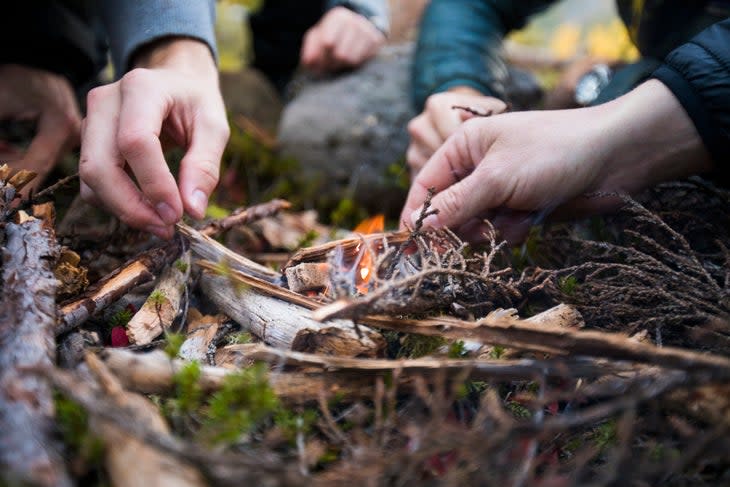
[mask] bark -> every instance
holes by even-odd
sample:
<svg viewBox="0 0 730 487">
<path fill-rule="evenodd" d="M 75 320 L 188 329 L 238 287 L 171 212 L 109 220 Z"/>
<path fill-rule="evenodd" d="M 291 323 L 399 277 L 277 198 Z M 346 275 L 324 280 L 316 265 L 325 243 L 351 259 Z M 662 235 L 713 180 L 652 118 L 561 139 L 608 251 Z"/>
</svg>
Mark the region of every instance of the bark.
<svg viewBox="0 0 730 487">
<path fill-rule="evenodd" d="M 54 411 L 51 387 L 44 378 L 26 373 L 24 369 L 52 366 L 55 354 L 54 329 L 56 315 L 55 296 L 57 282 L 50 269 L 58 251 L 53 232 L 40 221 L 31 219 L 21 224 L 8 224 L 6 228 L 7 241 L 5 247 L 3 277 L 3 299 L 0 305 L 0 432 L 0 468 L 2 475 L 11 485 L 15 482 L 28 482 L 45 486 L 69 486 L 71 483 L 53 437 L 53 421 Z"/>
<path fill-rule="evenodd" d="M 326 263 L 303 263 L 285 269 L 285 274 L 287 281 L 288 288 L 292 291 L 296 292 L 320 290 L 328 286 L 330 282 L 330 265 Z"/>
<path fill-rule="evenodd" d="M 178 247 L 173 244 L 143 252 L 135 259 L 127 263 L 107 276 L 91 287 L 80 297 L 61 305 L 59 324 L 56 329 L 56 336 L 65 333 L 77 327 L 91 317 L 116 301 L 136 286 L 154 279 L 156 273 L 166 264 L 172 261 L 179 251 Z"/>
<path fill-rule="evenodd" d="M 376 254 L 379 250 L 377 246 L 384 242 L 390 245 L 398 245 L 408 240 L 409 232 L 405 231 L 401 232 L 376 233 L 338 240 L 300 250 L 291 257 L 285 268 L 297 265 L 306 262 L 319 262 L 324 261 L 328 258 L 329 253 L 340 247 L 345 255 L 350 256 L 357 254 L 363 242 L 369 245 Z"/>
<path fill-rule="evenodd" d="M 215 316 L 202 316 L 193 309 L 189 314 L 190 319 L 187 328 L 187 336 L 180 349 L 178 355 L 182 358 L 190 361 L 195 360 L 201 363 L 206 363 L 209 354 L 214 357 L 215 349 L 214 340 L 223 320 L 227 319 L 221 315 Z M 197 315 L 193 319 L 192 315 Z"/>
<path fill-rule="evenodd" d="M 378 333 L 366 327 L 362 327 L 358 330 L 350 320 L 336 320 L 323 324 L 312 319 L 308 309 L 262 293 L 258 289 L 248 286 L 236 286 L 231 277 L 219 276 L 208 271 L 202 274 L 200 282 L 203 292 L 218 306 L 219 310 L 231 318 L 266 343 L 274 347 L 334 355 L 357 356 L 377 356 L 384 346 L 384 341 Z"/>
<path fill-rule="evenodd" d="M 165 330 L 169 328 L 180 311 L 180 307 L 186 288 L 191 266 L 190 251 L 184 252 L 181 257 L 166 268 L 159 278 L 153 291 L 139 310 L 132 318 L 127 325 L 127 334 L 132 344 L 141 345 L 148 344 Z"/>
</svg>

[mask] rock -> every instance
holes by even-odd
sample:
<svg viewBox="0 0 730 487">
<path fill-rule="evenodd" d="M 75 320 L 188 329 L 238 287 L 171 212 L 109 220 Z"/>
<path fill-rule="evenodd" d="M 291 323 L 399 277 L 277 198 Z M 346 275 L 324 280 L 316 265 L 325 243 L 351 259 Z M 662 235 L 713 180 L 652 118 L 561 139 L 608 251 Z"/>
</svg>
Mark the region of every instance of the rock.
<svg viewBox="0 0 730 487">
<path fill-rule="evenodd" d="M 343 196 L 351 197 L 359 204 L 369 210 L 397 214 L 403 202 L 406 188 L 396 182 L 408 177 L 403 158 L 408 144 L 407 122 L 415 115 L 410 103 L 409 77 L 413 44 L 402 44 L 383 48 L 377 58 L 368 63 L 358 70 L 329 79 L 312 81 L 304 84 L 284 109 L 278 131 L 279 145 L 282 155 L 293 158 L 301 164 L 301 175 L 320 198 L 326 196 L 335 202 Z"/>
<path fill-rule="evenodd" d="M 271 133 L 275 133 L 282 108 L 282 103 L 277 92 L 263 74 L 251 67 L 238 72 L 221 72 L 220 77 L 220 83 L 222 95 L 229 113 L 234 117 L 239 114 L 254 121 Z"/>
</svg>

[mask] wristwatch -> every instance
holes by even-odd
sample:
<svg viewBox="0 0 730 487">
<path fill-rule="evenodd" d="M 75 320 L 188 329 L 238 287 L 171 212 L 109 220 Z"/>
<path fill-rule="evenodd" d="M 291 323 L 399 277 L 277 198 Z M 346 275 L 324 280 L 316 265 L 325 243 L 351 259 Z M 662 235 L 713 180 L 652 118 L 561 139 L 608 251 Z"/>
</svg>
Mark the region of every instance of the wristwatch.
<svg viewBox="0 0 730 487">
<path fill-rule="evenodd" d="M 588 106 L 597 99 L 603 89 L 608 85 L 611 80 L 613 73 L 610 67 L 603 63 L 592 66 L 592 69 L 582 76 L 578 81 L 576 85 L 574 97 L 576 103 L 581 106 Z"/>
<path fill-rule="evenodd" d="M 366 18 L 379 30 L 387 37 L 389 33 L 389 20 L 386 16 L 382 15 L 375 11 L 367 5 L 354 1 L 345 1 L 339 2 L 336 5 L 344 7 Z"/>
</svg>

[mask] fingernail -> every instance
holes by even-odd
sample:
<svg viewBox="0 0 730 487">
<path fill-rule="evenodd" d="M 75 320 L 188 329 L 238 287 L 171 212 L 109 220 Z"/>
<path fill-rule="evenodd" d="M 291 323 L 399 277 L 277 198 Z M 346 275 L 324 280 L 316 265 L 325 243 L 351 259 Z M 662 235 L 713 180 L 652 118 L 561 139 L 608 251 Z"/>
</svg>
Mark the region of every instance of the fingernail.
<svg viewBox="0 0 730 487">
<path fill-rule="evenodd" d="M 438 228 L 441 226 L 437 217 L 438 216 L 433 214 L 428 216 L 423 220 L 422 225 L 423 228 Z M 414 228 L 415 228 L 423 210 L 421 209 L 414 211 L 411 215 L 411 221 Z"/>
<path fill-rule="evenodd" d="M 203 191 L 198 189 L 193 192 L 191 198 L 191 203 L 193 208 L 201 217 L 205 215 L 206 207 L 207 209 L 208 200 L 207 196 Z"/>
<path fill-rule="evenodd" d="M 177 213 L 174 211 L 170 205 L 164 202 L 159 202 L 155 207 L 158 214 L 165 224 L 172 225 L 176 223 L 178 219 Z"/>
<path fill-rule="evenodd" d="M 169 227 L 166 227 L 154 225 L 150 225 L 145 228 L 145 231 L 154 235 L 162 239 L 167 240 L 171 237 L 171 232 Z"/>
</svg>

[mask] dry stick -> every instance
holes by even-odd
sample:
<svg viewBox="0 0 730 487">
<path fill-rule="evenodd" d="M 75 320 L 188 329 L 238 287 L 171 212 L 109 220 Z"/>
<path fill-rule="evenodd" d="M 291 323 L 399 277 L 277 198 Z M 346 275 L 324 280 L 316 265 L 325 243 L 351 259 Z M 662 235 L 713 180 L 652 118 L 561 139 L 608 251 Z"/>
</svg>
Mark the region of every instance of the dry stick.
<svg viewBox="0 0 730 487">
<path fill-rule="evenodd" d="M 221 312 L 229 316 L 243 327 L 267 343 L 277 347 L 338 355 L 357 356 L 377 356 L 385 344 L 380 334 L 368 328 L 362 329 L 359 335 L 351 321 L 339 320 L 324 324 L 312 319 L 308 309 L 263 293 L 259 289 L 247 285 L 232 271 L 226 277 L 207 270 L 201 276 L 200 283 L 202 290 L 218 307 Z"/>
<path fill-rule="evenodd" d="M 730 376 L 730 359 L 717 355 L 705 354 L 673 347 L 660 348 L 652 345 L 639 343 L 623 335 L 596 331 L 577 331 L 564 327 L 530 324 L 530 320 L 520 320 L 514 316 L 514 310 L 498 310 L 475 322 L 464 321 L 449 317 L 434 318 L 423 320 L 394 319 L 384 316 L 359 318 L 359 321 L 373 326 L 402 332 L 443 337 L 449 339 L 468 339 L 507 347 L 544 352 L 560 355 L 582 355 L 632 361 L 684 370 L 693 373 L 706 374 L 708 380 L 727 380 Z M 531 320 L 544 319 L 544 313 L 562 313 L 558 306 L 542 313 L 540 318 L 536 316 Z"/>
<path fill-rule="evenodd" d="M 162 452 L 144 443 L 116 425 L 99 420 L 94 428 L 99 432 L 106 445 L 105 454 L 106 468 L 115 487 L 135 487 L 143 485 L 150 485 L 164 487 L 202 487 L 206 484 L 200 472 L 170 454 Z M 170 431 L 158 408 L 146 397 L 125 391 L 120 383 L 99 358 L 89 353 L 86 358 L 87 365 L 96 378 L 106 398 L 120 407 L 126 408 L 134 413 L 135 421 L 153 433 L 169 435 Z"/>
<path fill-rule="evenodd" d="M 178 222 L 177 228 L 183 236 L 187 238 L 191 245 L 191 249 L 196 255 L 205 260 L 216 262 L 225 263 L 226 266 L 269 282 L 275 282 L 281 279 L 281 274 L 232 251 L 210 237 L 206 236 L 189 226 Z"/>
<path fill-rule="evenodd" d="M 0 304 L 0 433 L 0 479 L 12 485 L 29 484 L 45 486 L 70 486 L 71 482 L 54 439 L 52 390 L 44 378 L 24 373 L 22 369 L 33 367 L 51 367 L 55 357 L 54 330 L 56 310 L 55 303 L 56 280 L 50 268 L 57 255 L 58 250 L 52 228 L 45 228 L 40 220 L 31 219 L 21 224 L 8 224 L 6 228 L 7 241 L 5 245 L 3 277 L 3 298 Z"/>
<path fill-rule="evenodd" d="M 59 322 L 56 328 L 56 336 L 67 332 L 82 324 L 93 315 L 116 301 L 138 285 L 152 280 L 163 266 L 173 260 L 180 248 L 176 245 L 171 244 L 144 252 L 135 259 L 125 264 L 108 275 L 86 291 L 83 296 L 61 305 Z"/>
<path fill-rule="evenodd" d="M 221 315 L 217 316 L 199 316 L 190 321 L 187 326 L 187 336 L 180 348 L 177 356 L 190 361 L 195 360 L 201 363 L 205 363 L 209 353 L 215 357 L 215 347 L 214 343 L 219 329 L 226 318 Z"/>
<path fill-rule="evenodd" d="M 282 199 L 275 199 L 268 202 L 246 208 L 240 208 L 224 218 L 212 222 L 199 230 L 202 235 L 209 236 L 215 236 L 235 226 L 247 224 L 251 222 L 275 215 L 281 211 L 291 208 L 291 203 Z"/>
<path fill-rule="evenodd" d="M 99 356 L 127 389 L 146 394 L 172 394 L 175 390 L 175 375 L 189 363 L 178 359 L 171 361 L 163 352 L 159 351 L 141 354 L 119 349 L 108 348 L 99 352 Z M 372 398 L 372 379 L 366 376 L 350 377 L 346 380 L 340 380 L 336 377 L 319 373 L 314 374 L 288 373 L 270 373 L 269 382 L 276 395 L 285 402 L 297 404 L 315 400 L 320 393 L 330 396 L 335 395 L 352 398 Z M 200 366 L 199 384 L 202 390 L 209 393 L 220 389 L 226 376 L 235 373 L 238 369 L 206 366 Z M 249 361 L 246 357 L 241 357 L 241 362 Z"/>
<path fill-rule="evenodd" d="M 172 325 L 173 321 L 180 311 L 180 306 L 190 273 L 191 262 L 190 251 L 186 251 L 172 264 L 167 267 L 160 276 L 153 291 L 139 310 L 130 320 L 127 326 L 127 333 L 132 344 L 145 345 L 149 343 Z"/>
<path fill-rule="evenodd" d="M 32 201 L 34 203 L 48 196 L 52 196 L 55 192 L 69 184 L 78 180 L 80 174 L 76 173 L 75 174 L 65 177 L 59 180 L 55 183 L 42 190 L 33 196 Z"/>
<path fill-rule="evenodd" d="M 450 375 L 460 374 L 483 379 L 512 380 L 531 380 L 538 376 L 545 375 L 549 377 L 570 378 L 582 377 L 591 379 L 609 374 L 639 370 L 634 367 L 606 363 L 589 359 L 529 360 L 437 359 L 431 358 L 400 360 L 370 359 L 328 356 L 277 349 L 261 344 L 239 344 L 226 346 L 225 350 L 235 350 L 243 357 L 249 360 L 260 360 L 281 365 L 305 367 L 318 367 L 327 371 L 358 374 L 375 374 L 398 370 L 405 376 L 421 375 L 427 378 L 432 377 L 434 372 L 441 371 Z"/>
</svg>

